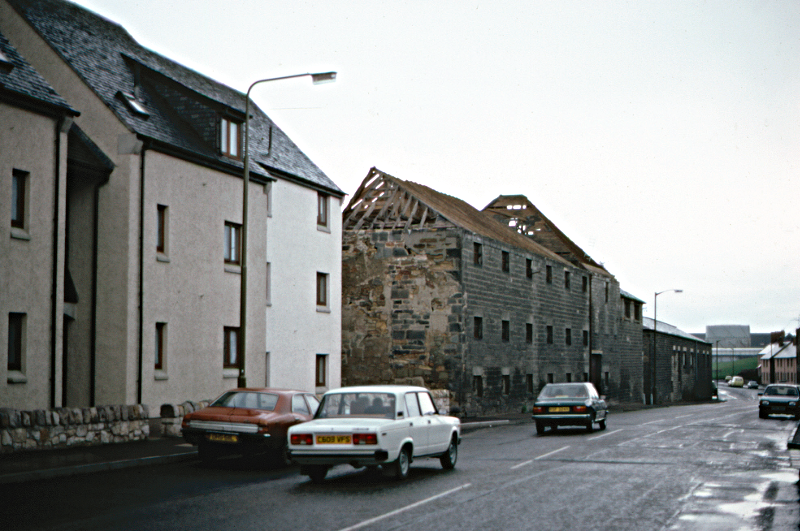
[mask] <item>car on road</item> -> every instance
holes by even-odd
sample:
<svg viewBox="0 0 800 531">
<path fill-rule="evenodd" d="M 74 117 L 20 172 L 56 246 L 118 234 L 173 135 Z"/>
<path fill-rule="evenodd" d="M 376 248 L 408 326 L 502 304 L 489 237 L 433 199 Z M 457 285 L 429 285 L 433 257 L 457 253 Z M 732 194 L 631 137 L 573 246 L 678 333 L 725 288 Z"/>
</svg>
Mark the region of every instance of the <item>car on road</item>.
<svg viewBox="0 0 800 531">
<path fill-rule="evenodd" d="M 573 383 L 549 383 L 543 388 L 534 404 L 532 417 L 535 422 L 536 430 L 539 435 L 543 434 L 546 428 L 556 429 L 560 426 L 584 426 L 587 430 L 592 431 L 594 422 L 598 424 L 601 430 L 606 429 L 608 410 L 604 397 L 600 397 L 595 387 L 590 382 L 577 382 Z"/>
<path fill-rule="evenodd" d="M 337 464 L 349 464 L 356 468 L 364 467 L 377 468 L 390 472 L 399 480 L 407 477 L 410 465 L 414 460 L 424 458 L 438 458 L 444 470 L 455 468 L 461 436 L 461 426 L 458 418 L 438 413 L 432 394 L 425 387 L 386 385 L 347 387 L 325 392 L 313 421 L 289 428 L 289 456 L 292 462 L 300 465 L 302 474 L 310 477 L 315 484 L 323 481 L 329 469 Z"/>
<path fill-rule="evenodd" d="M 749 389 L 758 389 L 759 387 L 758 382 L 756 381 L 752 381 L 752 380 L 747 382 L 746 387 Z"/>
<path fill-rule="evenodd" d="M 185 415 L 182 422 L 182 434 L 185 440 L 197 446 L 200 457 L 206 460 L 228 453 L 253 454 L 265 451 L 288 464 L 287 446 L 287 432 L 290 426 L 310 420 L 316 412 L 319 402 L 313 393 L 297 390 L 266 388 L 236 388 L 224 393 L 207 407 Z"/>
<path fill-rule="evenodd" d="M 759 418 L 766 418 L 773 414 L 790 415 L 800 419 L 800 387 L 793 384 L 770 384 L 765 387 L 763 393 L 760 393 L 759 406 Z"/>
<path fill-rule="evenodd" d="M 728 383 L 729 387 L 737 387 L 741 388 L 744 387 L 744 382 L 743 377 L 739 376 L 733 376 L 729 382 Z"/>
</svg>

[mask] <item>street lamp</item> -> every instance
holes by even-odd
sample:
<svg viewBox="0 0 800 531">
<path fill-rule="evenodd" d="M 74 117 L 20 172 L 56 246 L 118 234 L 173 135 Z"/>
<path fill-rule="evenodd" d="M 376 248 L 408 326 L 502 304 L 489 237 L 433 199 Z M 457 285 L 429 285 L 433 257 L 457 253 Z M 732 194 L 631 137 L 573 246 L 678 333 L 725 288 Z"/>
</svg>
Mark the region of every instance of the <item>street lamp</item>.
<svg viewBox="0 0 800 531">
<path fill-rule="evenodd" d="M 656 347 L 657 341 L 657 299 L 658 295 L 669 292 L 682 293 L 683 289 L 671 289 L 658 292 L 656 292 L 654 298 L 654 330 L 653 341 L 652 370 L 652 380 L 651 384 L 652 404 L 655 405 L 657 396 L 656 389 L 657 391 L 656 378 L 657 373 L 656 369 L 657 349 Z"/>
<path fill-rule="evenodd" d="M 245 114 L 244 145 L 243 198 L 241 236 L 241 272 L 240 297 L 239 365 L 238 387 L 246 387 L 245 366 L 246 352 L 247 285 L 247 255 L 249 199 L 249 133 L 250 111 L 250 93 L 255 86 L 259 84 L 274 81 L 310 76 L 314 84 L 326 83 L 335 81 L 337 72 L 325 72 L 323 73 L 306 73 L 263 79 L 253 82 L 249 87 L 246 94 Z"/>
</svg>

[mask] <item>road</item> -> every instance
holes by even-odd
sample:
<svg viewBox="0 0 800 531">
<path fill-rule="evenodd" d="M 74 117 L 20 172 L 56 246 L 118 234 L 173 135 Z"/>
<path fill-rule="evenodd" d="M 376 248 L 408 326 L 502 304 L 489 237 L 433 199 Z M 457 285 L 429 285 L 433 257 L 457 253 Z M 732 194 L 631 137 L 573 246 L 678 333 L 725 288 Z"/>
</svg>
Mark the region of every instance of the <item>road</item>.
<svg viewBox="0 0 800 531">
<path fill-rule="evenodd" d="M 323 485 L 314 485 L 292 468 L 278 468 L 238 458 L 203 466 L 199 460 L 16 485 L 3 493 L 3 529 L 106 529 L 329 530 L 477 530 L 498 529 L 641 530 L 772 529 L 776 510 L 789 503 L 778 493 L 793 492 L 792 504 L 797 505 L 798 453 L 785 446 L 797 422 L 781 418 L 758 419 L 755 390 L 722 388 L 722 403 L 668 407 L 612 414 L 606 431 L 562 429 L 538 437 L 531 423 L 466 432 L 455 471 L 443 471 L 437 460 L 414 462 L 408 480 L 402 482 L 345 466 L 334 468 Z"/>
</svg>

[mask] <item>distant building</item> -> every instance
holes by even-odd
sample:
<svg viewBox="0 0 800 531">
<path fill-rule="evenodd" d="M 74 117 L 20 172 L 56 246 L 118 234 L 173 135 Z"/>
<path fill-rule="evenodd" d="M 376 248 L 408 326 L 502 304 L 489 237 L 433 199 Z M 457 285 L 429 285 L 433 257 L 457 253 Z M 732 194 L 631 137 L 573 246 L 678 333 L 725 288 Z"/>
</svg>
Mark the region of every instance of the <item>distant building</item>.
<svg viewBox="0 0 800 531">
<path fill-rule="evenodd" d="M 692 335 L 664 322 L 658 322 L 656 327 L 653 319 L 644 317 L 645 387 L 655 393 L 654 402 L 660 404 L 672 402 L 710 399 L 712 392 L 711 384 L 712 374 L 712 345 L 699 339 Z M 655 382 L 655 387 L 651 387 L 651 382 Z"/>
<path fill-rule="evenodd" d="M 762 384 L 779 383 L 798 383 L 797 376 L 797 348 L 796 341 L 790 340 L 769 344 L 760 352 L 759 376 Z"/>
<path fill-rule="evenodd" d="M 751 345 L 751 334 L 749 325 L 708 325 L 706 329 L 704 340 L 712 345 L 721 348 L 749 348 Z"/>
</svg>

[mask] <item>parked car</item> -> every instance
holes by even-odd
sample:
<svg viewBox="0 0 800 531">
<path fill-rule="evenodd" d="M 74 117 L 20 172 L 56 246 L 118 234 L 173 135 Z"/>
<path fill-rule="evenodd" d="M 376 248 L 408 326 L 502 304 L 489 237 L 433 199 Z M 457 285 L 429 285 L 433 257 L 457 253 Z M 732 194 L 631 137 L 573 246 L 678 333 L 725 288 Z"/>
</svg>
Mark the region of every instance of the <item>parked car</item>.
<svg viewBox="0 0 800 531">
<path fill-rule="evenodd" d="M 310 420 L 316 412 L 319 402 L 315 395 L 306 391 L 265 388 L 238 388 L 227 391 L 207 407 L 184 416 L 182 423 L 182 434 L 186 441 L 198 446 L 200 457 L 207 460 L 224 453 L 251 454 L 266 451 L 288 463 L 287 445 L 287 431 L 290 426 Z"/>
<path fill-rule="evenodd" d="M 598 423 L 601 430 L 606 429 L 608 409 L 604 398 L 599 396 L 593 384 L 587 382 L 546 384 L 540 393 L 534 404 L 532 417 L 536 425 L 537 434 L 543 434 L 547 426 L 555 430 L 560 426 L 584 426 L 591 432 L 594 423 Z"/>
<path fill-rule="evenodd" d="M 744 382 L 743 377 L 739 376 L 733 376 L 729 382 L 728 383 L 729 387 L 737 387 L 741 388 L 744 387 Z"/>
<path fill-rule="evenodd" d="M 301 466 L 301 474 L 309 476 L 314 483 L 323 481 L 330 467 L 339 464 L 349 464 L 355 467 L 382 467 L 399 479 L 407 477 L 410 465 L 415 459 L 438 458 L 444 470 L 455 468 L 461 436 L 460 419 L 438 413 L 433 399 L 427 388 L 412 386 L 361 386 L 342 388 L 325 393 L 313 421 L 289 428 L 289 449 L 291 461 Z"/>
<path fill-rule="evenodd" d="M 759 387 L 758 382 L 752 380 L 747 382 L 746 387 L 750 389 L 758 389 Z"/>
<path fill-rule="evenodd" d="M 791 384 L 771 384 L 766 386 L 759 400 L 759 418 L 766 418 L 772 414 L 791 415 L 796 418 L 800 418 L 800 389 L 797 385 Z"/>
</svg>

